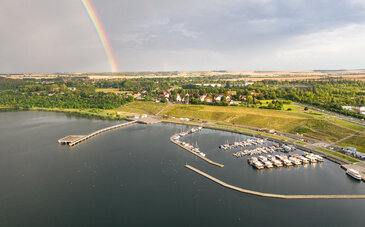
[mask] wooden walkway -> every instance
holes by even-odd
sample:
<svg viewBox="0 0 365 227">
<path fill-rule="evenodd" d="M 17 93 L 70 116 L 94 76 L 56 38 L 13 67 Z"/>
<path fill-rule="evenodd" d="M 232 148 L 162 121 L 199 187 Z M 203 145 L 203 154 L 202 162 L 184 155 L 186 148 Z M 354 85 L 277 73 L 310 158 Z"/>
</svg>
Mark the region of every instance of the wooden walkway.
<svg viewBox="0 0 365 227">
<path fill-rule="evenodd" d="M 84 136 L 68 136 L 58 140 L 59 143 L 62 144 L 66 144 L 70 146 L 73 146 L 82 142 L 92 137 L 102 133 L 108 131 L 119 128 L 128 126 L 136 123 L 138 121 L 132 121 L 128 122 L 116 125 L 101 129 Z"/>
<path fill-rule="evenodd" d="M 227 188 L 240 192 L 244 193 L 258 196 L 271 198 L 286 199 L 365 199 L 365 195 L 284 195 L 278 194 L 264 193 L 245 189 L 228 184 L 204 172 L 189 165 L 185 165 L 185 167 L 209 179 Z"/>
<path fill-rule="evenodd" d="M 224 165 L 213 161 L 203 156 L 198 153 L 195 152 L 190 149 L 187 148 L 173 140 L 173 137 L 177 136 L 175 135 L 174 135 L 170 137 L 170 141 L 175 144 L 184 149 L 190 152 L 200 158 L 204 160 L 209 163 L 219 167 L 224 167 Z"/>
</svg>

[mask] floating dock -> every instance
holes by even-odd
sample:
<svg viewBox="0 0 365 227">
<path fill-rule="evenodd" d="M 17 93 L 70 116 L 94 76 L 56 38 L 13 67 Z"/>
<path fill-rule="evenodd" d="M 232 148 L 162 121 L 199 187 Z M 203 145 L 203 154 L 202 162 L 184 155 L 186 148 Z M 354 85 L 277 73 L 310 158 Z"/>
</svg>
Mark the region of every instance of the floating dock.
<svg viewBox="0 0 365 227">
<path fill-rule="evenodd" d="M 256 191 L 245 189 L 235 186 L 226 183 L 200 170 L 189 165 L 185 165 L 185 167 L 211 180 L 216 183 L 221 185 L 224 187 L 240 192 L 247 194 L 256 195 L 256 196 L 272 198 L 285 199 L 365 199 L 365 195 L 284 195 L 278 194 L 264 193 Z"/>
<path fill-rule="evenodd" d="M 62 144 L 66 144 L 70 146 L 73 146 L 82 142 L 92 137 L 102 133 L 108 131 L 119 128 L 124 127 L 135 124 L 138 121 L 130 121 L 128 122 L 112 126 L 98 130 L 87 135 L 75 135 L 67 136 L 58 140 L 59 143 Z"/>
<path fill-rule="evenodd" d="M 175 144 L 184 149 L 190 152 L 200 158 L 208 162 L 209 163 L 223 168 L 224 166 L 224 165 L 213 161 L 203 156 L 196 152 L 195 152 L 188 148 L 180 144 L 173 140 L 173 138 L 177 135 L 174 135 L 170 137 L 170 141 Z"/>
</svg>

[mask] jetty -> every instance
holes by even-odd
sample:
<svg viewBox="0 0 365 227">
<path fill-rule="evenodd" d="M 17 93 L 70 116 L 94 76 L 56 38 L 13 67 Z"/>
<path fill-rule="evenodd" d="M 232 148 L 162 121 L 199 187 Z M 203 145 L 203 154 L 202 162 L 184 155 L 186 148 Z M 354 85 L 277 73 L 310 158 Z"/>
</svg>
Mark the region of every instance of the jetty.
<svg viewBox="0 0 365 227">
<path fill-rule="evenodd" d="M 174 135 L 170 137 L 170 141 L 173 143 L 186 150 L 200 158 L 209 163 L 216 166 L 221 167 L 222 167 L 223 169 L 224 165 L 213 161 L 196 152 L 193 151 L 193 150 L 186 147 L 181 144 L 177 143 L 173 138 L 177 135 Z"/>
<path fill-rule="evenodd" d="M 279 194 L 265 193 L 252 190 L 245 189 L 235 186 L 226 183 L 200 170 L 187 164 L 186 163 L 185 167 L 193 171 L 222 186 L 242 193 L 249 194 L 257 196 L 270 198 L 287 199 L 365 199 L 365 195 L 285 195 Z"/>
<path fill-rule="evenodd" d="M 87 140 L 88 139 L 95 136 L 108 131 L 115 129 L 129 126 L 134 124 L 138 122 L 136 121 L 130 121 L 128 122 L 111 126 L 95 131 L 87 135 L 73 135 L 67 136 L 58 140 L 59 143 L 71 146 L 73 146 Z"/>
</svg>

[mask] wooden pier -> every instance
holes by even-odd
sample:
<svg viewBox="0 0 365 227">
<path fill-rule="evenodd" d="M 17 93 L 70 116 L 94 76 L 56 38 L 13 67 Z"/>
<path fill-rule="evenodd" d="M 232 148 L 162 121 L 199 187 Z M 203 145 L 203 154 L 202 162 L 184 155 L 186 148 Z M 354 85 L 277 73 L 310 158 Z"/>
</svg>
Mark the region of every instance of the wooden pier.
<svg viewBox="0 0 365 227">
<path fill-rule="evenodd" d="M 170 137 L 170 141 L 175 144 L 184 149 L 190 152 L 200 158 L 208 162 L 209 163 L 223 168 L 224 166 L 224 165 L 213 161 L 207 158 L 196 152 L 195 152 L 188 148 L 180 144 L 173 140 L 173 137 L 177 136 L 175 135 L 174 135 Z"/>
<path fill-rule="evenodd" d="M 235 186 L 228 184 L 200 170 L 189 165 L 185 165 L 185 167 L 211 180 L 216 183 L 221 185 L 224 187 L 240 192 L 244 193 L 258 196 L 271 198 L 286 199 L 365 199 L 365 195 L 286 195 L 278 194 L 264 193 L 251 190 L 245 189 Z"/>
<path fill-rule="evenodd" d="M 102 133 L 108 131 L 119 128 L 124 127 L 135 124 L 138 121 L 130 121 L 128 122 L 112 126 L 98 130 L 87 135 L 75 135 L 67 136 L 58 140 L 59 143 L 62 144 L 66 144 L 70 146 L 73 146 L 82 142 L 92 137 Z"/>
</svg>

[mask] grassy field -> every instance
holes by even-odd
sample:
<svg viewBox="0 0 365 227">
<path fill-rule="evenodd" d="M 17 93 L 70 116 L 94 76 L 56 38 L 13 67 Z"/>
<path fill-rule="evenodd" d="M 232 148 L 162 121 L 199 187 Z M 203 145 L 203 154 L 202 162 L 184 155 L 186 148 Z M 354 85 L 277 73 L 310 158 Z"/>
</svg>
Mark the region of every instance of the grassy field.
<svg viewBox="0 0 365 227">
<path fill-rule="evenodd" d="M 354 136 L 346 140 L 342 141 L 339 145 L 347 147 L 349 146 L 354 147 L 360 152 L 365 153 L 365 136 L 363 133 L 362 135 Z"/>
<path fill-rule="evenodd" d="M 162 112 L 161 115 L 167 114 L 168 115 L 178 117 L 185 117 L 189 118 L 238 124 L 263 128 L 274 129 L 285 132 L 294 133 L 299 133 L 304 134 L 310 137 L 330 142 L 334 142 L 344 137 L 354 133 L 357 131 L 351 129 L 342 127 L 334 123 L 329 121 L 321 115 L 295 112 L 250 108 L 227 106 L 229 107 L 196 105 L 179 105 L 172 105 Z"/>
<path fill-rule="evenodd" d="M 121 91 L 117 88 L 100 88 L 96 89 L 96 92 L 113 93 L 128 93 L 128 91 Z"/>
<path fill-rule="evenodd" d="M 162 103 L 148 102 L 136 101 L 134 102 L 128 103 L 119 107 L 120 108 L 115 109 L 115 111 L 122 112 L 132 113 L 143 114 L 152 114 L 150 115 L 156 114 L 161 110 L 168 104 L 166 103 Z"/>
<path fill-rule="evenodd" d="M 345 121 L 335 118 L 330 118 L 329 120 L 334 123 L 345 127 L 351 129 L 359 131 L 361 131 L 365 130 L 365 127 L 363 126 L 358 125 L 350 123 L 350 122 Z"/>
<path fill-rule="evenodd" d="M 283 110 L 286 111 L 289 109 L 292 109 L 289 111 L 300 113 L 304 111 L 304 108 L 300 106 L 293 104 L 284 104 L 283 106 Z M 274 100 L 261 100 L 259 101 L 263 104 L 261 105 L 257 105 L 258 107 L 263 106 L 263 107 L 267 107 L 269 103 L 270 103 Z"/>
<path fill-rule="evenodd" d="M 82 116 L 90 117 L 94 117 L 102 119 L 116 120 L 120 120 L 124 119 L 129 116 L 128 114 L 124 114 L 120 115 L 116 113 L 118 112 L 114 110 L 93 109 L 72 109 L 52 108 L 41 108 L 35 107 L 30 109 L 31 110 L 45 111 L 60 112 L 74 114 Z"/>
</svg>

